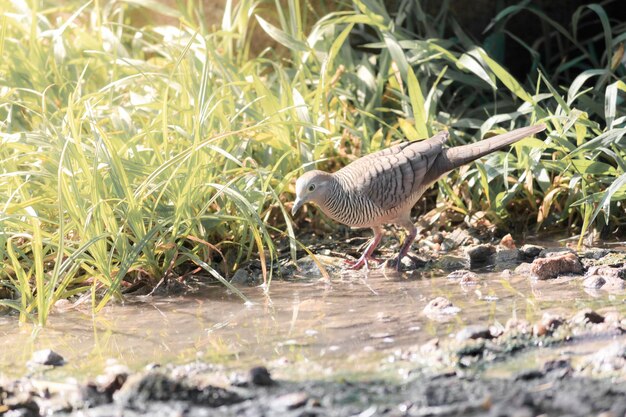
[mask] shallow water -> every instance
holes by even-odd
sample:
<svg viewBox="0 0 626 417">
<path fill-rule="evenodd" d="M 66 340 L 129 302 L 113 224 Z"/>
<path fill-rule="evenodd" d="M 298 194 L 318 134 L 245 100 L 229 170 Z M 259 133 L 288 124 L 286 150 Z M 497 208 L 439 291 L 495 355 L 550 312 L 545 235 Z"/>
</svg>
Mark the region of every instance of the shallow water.
<svg viewBox="0 0 626 417">
<path fill-rule="evenodd" d="M 16 326 L 15 317 L 0 317 L 0 376 L 17 377 L 27 372 L 26 363 L 34 350 L 50 348 L 61 354 L 68 364 L 54 371 L 49 377 L 92 377 L 102 372 L 107 362 L 112 358 L 134 370 L 151 363 L 185 363 L 196 359 L 234 369 L 260 364 L 282 369 L 289 377 L 333 376 L 381 371 L 381 365 L 392 352 L 426 342 L 434 337 L 450 337 L 465 325 L 503 323 L 512 317 L 537 320 L 546 312 L 558 313 L 567 317 L 583 307 L 591 307 L 599 311 L 611 309 L 625 311 L 623 294 L 612 295 L 605 292 L 588 293 L 583 290 L 580 279 L 537 282 L 521 275 L 508 276 L 493 272 L 481 273 L 479 285 L 464 286 L 441 275 L 424 274 L 411 278 L 372 271 L 368 277 L 361 273 L 352 273 L 333 278 L 331 285 L 317 280 L 273 281 L 269 297 L 259 287 L 242 287 L 242 292 L 253 302 L 247 305 L 221 287 L 210 287 L 190 296 L 150 297 L 129 297 L 124 304 L 110 305 L 95 317 L 75 309 L 53 313 L 46 329 L 37 329 L 30 325 Z M 445 296 L 462 311 L 446 321 L 433 320 L 421 312 L 428 302 L 438 296 Z"/>
</svg>

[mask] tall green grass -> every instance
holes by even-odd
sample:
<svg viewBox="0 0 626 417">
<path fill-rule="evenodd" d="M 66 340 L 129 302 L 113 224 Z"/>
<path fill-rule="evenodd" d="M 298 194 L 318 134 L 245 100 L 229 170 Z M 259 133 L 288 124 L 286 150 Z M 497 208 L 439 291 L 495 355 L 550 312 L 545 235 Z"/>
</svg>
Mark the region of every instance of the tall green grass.
<svg viewBox="0 0 626 417">
<path fill-rule="evenodd" d="M 578 60 L 567 68 L 581 71 L 568 85 L 555 65 L 542 67 L 520 83 L 448 18 L 428 18 L 415 2 L 407 2 L 400 13 L 390 13 L 380 0 L 355 0 L 342 9 L 317 17 L 302 1 L 288 0 L 284 9 L 279 2 L 228 1 L 221 27 L 209 27 L 192 1 L 176 10 L 147 1 L 69 3 L 61 8 L 51 3 L 0 0 L 0 189 L 0 284 L 13 295 L 0 303 L 18 310 L 22 318 L 45 323 L 51 307 L 59 299 L 89 294 L 96 312 L 131 283 L 144 280 L 152 284 L 199 268 L 236 292 L 227 276 L 247 259 L 260 258 L 264 278 L 269 285 L 283 243 L 294 258 L 298 245 L 286 205 L 293 197 L 293 178 L 318 161 L 320 166 L 332 170 L 359 156 L 399 140 L 424 138 L 443 128 L 450 129 L 454 143 L 470 142 L 488 133 L 542 120 L 549 125 L 548 140 L 527 139 L 508 153 L 498 153 L 439 183 L 438 213 L 457 213 L 466 217 L 480 211 L 495 224 L 519 223 L 521 213 L 527 226 L 567 227 L 582 237 L 594 230 L 613 230 L 625 222 L 626 177 L 623 99 L 626 86 L 618 77 L 624 70 L 608 52 L 598 56 L 564 27 L 556 31 L 566 40 L 572 39 L 587 61 Z M 177 25 L 135 27 L 129 17 L 137 8 L 174 17 Z M 269 48 L 254 56 L 249 47 L 257 27 L 285 48 Z M 624 25 L 609 22 L 603 34 L 607 46 L 616 51 L 623 40 Z M 454 38 L 442 38 L 449 24 L 456 30 Z M 508 9 L 495 18 L 502 21 L 517 10 Z M 601 6 L 589 8 L 604 23 Z"/>
</svg>

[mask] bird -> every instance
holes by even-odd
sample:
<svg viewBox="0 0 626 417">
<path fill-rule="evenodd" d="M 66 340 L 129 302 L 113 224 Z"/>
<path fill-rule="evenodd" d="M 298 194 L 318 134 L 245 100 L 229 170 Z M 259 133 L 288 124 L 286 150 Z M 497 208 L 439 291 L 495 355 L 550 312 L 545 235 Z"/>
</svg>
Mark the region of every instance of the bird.
<svg viewBox="0 0 626 417">
<path fill-rule="evenodd" d="M 400 272 L 401 261 L 407 254 L 417 235 L 417 230 L 410 216 L 411 210 L 426 190 L 443 175 L 457 168 L 546 129 L 545 123 L 517 129 L 473 143 L 454 147 L 444 147 L 449 135 L 448 131 L 444 130 L 425 140 L 404 142 L 364 156 L 333 173 L 316 170 L 307 171 L 295 181 L 296 198 L 292 207 L 292 217 L 305 203 L 314 203 L 330 218 L 353 228 L 372 228 L 374 236 L 358 260 L 346 261 L 352 269 L 368 268 L 368 262 L 383 236 L 383 226 L 389 224 L 403 228 L 408 232 L 397 257 L 396 268 Z"/>
</svg>

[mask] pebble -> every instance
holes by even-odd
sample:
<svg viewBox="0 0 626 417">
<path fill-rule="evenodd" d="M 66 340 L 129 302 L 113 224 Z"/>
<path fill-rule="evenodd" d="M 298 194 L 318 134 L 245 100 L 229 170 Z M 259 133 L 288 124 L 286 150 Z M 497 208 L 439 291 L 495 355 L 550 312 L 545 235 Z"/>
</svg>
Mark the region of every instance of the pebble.
<svg viewBox="0 0 626 417">
<path fill-rule="evenodd" d="M 601 289 L 609 291 L 617 291 L 622 290 L 626 287 L 626 283 L 623 279 L 612 276 L 608 276 L 596 275 L 595 274 L 586 277 L 583 282 L 583 287 L 591 289 Z"/>
<path fill-rule="evenodd" d="M 65 360 L 62 356 L 50 349 L 45 349 L 34 352 L 28 364 L 32 366 L 33 365 L 58 366 L 61 366 L 65 364 Z"/>
<path fill-rule="evenodd" d="M 495 263 L 501 268 L 511 267 L 517 263 L 520 257 L 519 250 L 515 249 L 498 249 L 495 255 Z"/>
<path fill-rule="evenodd" d="M 394 336 L 390 333 L 385 332 L 381 332 L 379 333 L 370 333 L 370 338 L 377 339 L 383 339 L 388 338 Z"/>
<path fill-rule="evenodd" d="M 495 254 L 496 250 L 495 246 L 488 244 L 481 244 L 470 247 L 465 251 L 470 260 L 471 265 L 482 265 L 493 262 L 492 257 Z"/>
<path fill-rule="evenodd" d="M 446 277 L 451 280 L 458 280 L 461 284 L 475 283 L 479 281 L 478 275 L 468 270 L 463 269 L 452 272 Z"/>
<path fill-rule="evenodd" d="M 598 260 L 604 257 L 610 253 L 611 252 L 607 249 L 603 248 L 595 248 L 585 251 L 582 257 L 589 259 Z"/>
<path fill-rule="evenodd" d="M 597 275 L 604 277 L 617 278 L 624 280 L 626 280 L 626 267 L 615 268 L 607 266 L 600 265 L 598 266 L 593 266 L 589 267 L 586 275 L 592 276 Z"/>
<path fill-rule="evenodd" d="M 444 237 L 442 233 L 435 233 L 432 238 L 432 242 L 436 244 L 440 244 L 443 243 L 444 239 Z"/>
<path fill-rule="evenodd" d="M 623 290 L 626 286 L 626 281 L 622 279 L 613 277 L 605 277 L 606 282 L 605 283 L 602 287 L 603 290 L 612 291 L 616 291 Z"/>
<path fill-rule="evenodd" d="M 231 284 L 241 285 L 245 285 L 250 284 L 254 282 L 254 279 L 249 272 L 242 268 L 243 269 L 238 269 L 233 275 L 230 281 Z"/>
<path fill-rule="evenodd" d="M 524 370 L 517 373 L 513 377 L 515 381 L 528 381 L 541 378 L 546 374 L 542 370 L 534 369 L 527 369 L 529 370 Z"/>
<path fill-rule="evenodd" d="M 603 277 L 599 275 L 591 275 L 584 279 L 583 283 L 583 287 L 593 289 L 599 289 L 606 284 L 606 279 Z"/>
<path fill-rule="evenodd" d="M 559 254 L 546 258 L 536 258 L 531 265 L 530 272 L 536 278 L 540 280 L 545 280 L 555 278 L 561 275 L 572 273 L 573 274 L 582 274 L 584 268 L 576 255 L 572 253 L 567 253 L 565 254 Z"/>
<path fill-rule="evenodd" d="M 470 267 L 470 263 L 467 258 L 448 255 L 444 255 L 438 260 L 434 266 L 435 268 L 439 268 L 448 271 L 453 271 L 461 269 L 467 269 Z"/>
<path fill-rule="evenodd" d="M 40 408 L 35 399 L 29 394 L 25 393 L 21 393 L 11 398 L 3 399 L 2 404 L 7 407 L 1 414 L 6 417 L 40 417 Z"/>
<path fill-rule="evenodd" d="M 456 340 L 460 342 L 471 339 L 492 339 L 493 337 L 489 328 L 489 327 L 477 324 L 479 325 L 471 325 L 467 326 L 461 330 L 456 334 Z"/>
<path fill-rule="evenodd" d="M 516 246 L 515 242 L 510 233 L 509 233 L 502 238 L 499 244 L 501 246 L 507 249 L 516 249 Z"/>
<path fill-rule="evenodd" d="M 605 317 L 601 315 L 589 308 L 586 308 L 576 313 L 572 319 L 573 322 L 578 324 L 589 323 L 596 324 L 605 322 Z"/>
<path fill-rule="evenodd" d="M 541 252 L 545 250 L 545 248 L 541 246 L 529 244 L 524 244 L 520 249 L 520 257 L 524 260 L 531 261 L 538 257 Z"/>
<path fill-rule="evenodd" d="M 552 360 L 549 360 L 544 363 L 542 368 L 544 372 L 549 373 L 547 372 L 552 372 L 556 370 L 571 370 L 571 360 L 567 359 L 556 359 Z"/>
<path fill-rule="evenodd" d="M 616 342 L 601 349 L 591 356 L 586 360 L 585 367 L 589 367 L 596 372 L 611 372 L 626 367 L 626 346 L 619 342 Z"/>
<path fill-rule="evenodd" d="M 538 257 L 541 258 L 546 258 L 558 256 L 561 256 L 568 253 L 575 254 L 577 253 L 572 249 L 567 247 L 561 247 L 559 248 L 545 248 L 539 253 Z"/>
<path fill-rule="evenodd" d="M 404 270 L 413 270 L 424 267 L 428 264 L 428 261 L 414 254 L 409 253 L 408 255 L 404 257 L 401 261 L 403 271 Z M 395 268 L 397 260 L 395 258 L 389 261 L 388 266 Z"/>
<path fill-rule="evenodd" d="M 531 270 L 531 264 L 526 262 L 523 262 L 515 268 L 514 272 L 517 274 L 529 274 Z"/>
<path fill-rule="evenodd" d="M 514 332 L 518 333 L 525 334 L 529 333 L 531 329 L 531 324 L 527 320 L 514 318 L 510 318 L 505 325 L 505 332 Z"/>
<path fill-rule="evenodd" d="M 301 407 L 305 405 L 309 399 L 308 393 L 302 392 L 294 392 L 292 393 L 285 394 L 271 400 L 270 406 L 274 409 L 284 411 L 289 410 L 293 410 Z"/>
<path fill-rule="evenodd" d="M 430 301 L 426 306 L 423 311 L 428 316 L 453 315 L 458 313 L 461 309 L 453 305 L 451 301 L 444 297 L 440 296 Z"/>
<path fill-rule="evenodd" d="M 541 320 L 533 326 L 533 335 L 539 337 L 543 336 L 550 335 L 559 327 L 565 322 L 564 318 L 560 316 L 548 313 L 544 313 L 544 314 Z"/>
<path fill-rule="evenodd" d="M 276 384 L 276 383 L 272 378 L 270 373 L 266 367 L 261 366 L 257 366 L 250 369 L 249 374 L 249 380 L 251 384 L 258 386 L 270 386 Z"/>
</svg>

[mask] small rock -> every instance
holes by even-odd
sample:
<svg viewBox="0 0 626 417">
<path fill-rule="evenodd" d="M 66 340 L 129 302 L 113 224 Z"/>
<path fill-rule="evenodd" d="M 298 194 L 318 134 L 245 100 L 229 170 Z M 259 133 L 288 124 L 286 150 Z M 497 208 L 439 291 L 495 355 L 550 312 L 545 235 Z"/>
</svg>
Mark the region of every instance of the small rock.
<svg viewBox="0 0 626 417">
<path fill-rule="evenodd" d="M 586 308 L 576 313 L 572 319 L 573 322 L 579 324 L 590 323 L 594 324 L 603 323 L 605 320 L 604 316 L 601 315 L 589 308 Z"/>
<path fill-rule="evenodd" d="M 586 278 L 583 282 L 583 287 L 586 288 L 595 289 L 599 289 L 603 287 L 606 282 L 605 278 L 599 275 L 591 275 Z"/>
<path fill-rule="evenodd" d="M 521 275 L 525 274 L 529 274 L 531 270 L 531 264 L 526 262 L 523 262 L 515 268 L 514 272 L 517 274 L 521 274 Z"/>
<path fill-rule="evenodd" d="M 529 244 L 524 244 L 520 249 L 520 257 L 522 260 L 531 261 L 538 257 L 539 255 L 545 248 L 541 246 Z"/>
<path fill-rule="evenodd" d="M 562 370 L 564 369 L 571 370 L 571 361 L 568 359 L 556 359 L 552 360 L 549 360 L 545 362 L 542 368 L 544 372 L 548 373 L 557 370 Z"/>
<path fill-rule="evenodd" d="M 550 335 L 559 327 L 565 322 L 564 318 L 560 316 L 548 313 L 544 313 L 543 317 L 539 322 L 534 325 L 533 330 L 533 334 L 539 337 L 543 336 Z"/>
<path fill-rule="evenodd" d="M 583 271 L 583 267 L 580 261 L 576 255 L 572 253 L 568 253 L 561 255 L 556 255 L 546 258 L 536 258 L 531 265 L 531 274 L 538 279 L 543 280 L 559 277 L 557 276 L 570 273 L 577 274 L 581 274 Z"/>
<path fill-rule="evenodd" d="M 451 232 L 447 236 L 441 244 L 441 248 L 445 251 L 449 251 L 463 245 L 472 240 L 472 238 L 466 230 L 460 228 L 456 228 Z"/>
<path fill-rule="evenodd" d="M 451 301 L 444 297 L 440 296 L 430 301 L 424 309 L 424 313 L 428 316 L 451 315 L 457 314 L 461 309 L 453 305 Z"/>
<path fill-rule="evenodd" d="M 524 370 L 514 375 L 514 380 L 517 381 L 528 381 L 541 378 L 546 374 L 541 370 L 533 369 L 527 369 L 529 370 Z"/>
<path fill-rule="evenodd" d="M 403 257 L 401 261 L 402 266 L 401 269 L 404 270 L 413 270 L 424 267 L 428 264 L 428 260 L 423 259 L 414 253 L 410 253 L 406 255 L 408 256 Z M 390 263 L 390 267 L 396 267 L 397 258 L 394 258 Z"/>
<path fill-rule="evenodd" d="M 433 235 L 431 241 L 436 244 L 440 244 L 443 243 L 444 239 L 444 238 L 443 234 L 438 232 Z"/>
<path fill-rule="evenodd" d="M 599 265 L 597 266 L 590 266 L 586 274 L 586 275 L 590 276 L 597 275 L 604 277 L 617 278 L 624 280 L 626 280 L 626 267 L 615 268 L 608 266 Z"/>
<path fill-rule="evenodd" d="M 458 349 L 457 349 L 456 353 L 458 357 L 471 356 L 482 356 L 483 352 L 485 351 L 486 347 L 484 340 L 478 340 L 474 341 L 468 341 Z M 464 365 L 468 365 L 466 362 Z"/>
<path fill-rule="evenodd" d="M 470 325 L 457 332 L 456 337 L 457 342 L 464 341 L 470 339 L 492 339 L 493 337 L 490 331 L 489 327 L 481 325 Z"/>
<path fill-rule="evenodd" d="M 597 372 L 611 372 L 622 369 L 626 366 L 626 346 L 620 342 L 616 342 L 601 349 L 586 359 L 586 367 L 590 367 Z"/>
<path fill-rule="evenodd" d="M 622 290 L 626 287 L 626 283 L 623 279 L 612 277 L 605 277 L 605 284 L 601 287 L 603 290 L 610 291 L 618 291 Z"/>
<path fill-rule="evenodd" d="M 129 376 L 127 381 L 114 395 L 115 402 L 125 407 L 142 409 L 146 404 L 158 401 L 182 401 L 197 404 L 201 404 L 206 407 L 217 407 L 239 403 L 245 399 L 236 393 L 220 387 L 210 386 L 198 387 L 187 383 L 183 380 L 174 379 L 159 372 L 151 372 L 144 374 L 137 374 Z"/>
<path fill-rule="evenodd" d="M 604 257 L 610 253 L 610 250 L 602 248 L 592 248 L 592 249 L 585 251 L 583 255 L 582 256 L 587 259 L 599 260 L 600 259 Z"/>
<path fill-rule="evenodd" d="M 461 269 L 468 269 L 470 266 L 470 261 L 466 258 L 448 255 L 444 255 L 436 262 L 435 267 L 441 269 L 448 271 L 453 271 Z"/>
<path fill-rule="evenodd" d="M 285 394 L 271 400 L 270 405 L 272 409 L 284 411 L 289 410 L 293 410 L 301 407 L 305 405 L 309 399 L 308 393 L 303 392 L 295 392 L 291 393 Z"/>
<path fill-rule="evenodd" d="M 453 280 L 458 280 L 462 284 L 466 284 L 475 283 L 479 281 L 478 276 L 474 273 L 470 271 L 461 269 L 463 270 L 458 270 L 451 273 L 447 276 L 448 279 Z"/>
<path fill-rule="evenodd" d="M 83 406 L 88 408 L 110 403 L 112 402 L 114 393 L 121 389 L 128 378 L 128 373 L 120 373 L 116 374 L 112 373 L 98 376 L 95 383 L 88 383 L 80 388 L 80 393 L 82 398 Z"/>
<path fill-rule="evenodd" d="M 34 352 L 28 365 L 33 366 L 41 365 L 48 366 L 61 366 L 65 364 L 65 360 L 62 356 L 50 349 L 45 349 Z"/>
<path fill-rule="evenodd" d="M 386 332 L 378 332 L 374 333 L 370 333 L 369 336 L 370 338 L 375 339 L 381 339 L 390 338 L 394 335 L 393 334 Z"/>
<path fill-rule="evenodd" d="M 621 316 L 619 312 L 617 311 L 610 311 L 605 314 L 605 322 L 613 324 L 619 325 L 621 320 Z"/>
<path fill-rule="evenodd" d="M 568 253 L 575 254 L 577 253 L 572 249 L 566 247 L 562 247 L 560 248 L 545 248 L 539 253 L 538 257 L 543 258 L 548 258 L 557 256 L 561 256 Z"/>
<path fill-rule="evenodd" d="M 249 382 L 254 385 L 259 386 L 270 386 L 276 384 L 267 368 L 262 366 L 258 366 L 250 369 L 249 374 Z"/>
<path fill-rule="evenodd" d="M 507 249 L 516 249 L 516 246 L 515 242 L 510 233 L 509 233 L 502 238 L 499 244 L 501 246 Z"/>
<path fill-rule="evenodd" d="M 495 256 L 495 261 L 496 265 L 500 268 L 512 267 L 512 266 L 517 264 L 519 257 L 520 257 L 518 249 L 498 249 Z"/>
<path fill-rule="evenodd" d="M 240 285 L 245 285 L 250 284 L 254 282 L 254 279 L 249 272 L 242 268 L 240 268 L 234 273 L 230 281 L 231 284 Z"/>
<path fill-rule="evenodd" d="M 531 324 L 527 320 L 514 318 L 510 318 L 505 325 L 505 332 L 511 332 L 523 334 L 528 334 L 531 330 Z"/>
<path fill-rule="evenodd" d="M 12 397 L 3 400 L 1 404 L 7 407 L 2 414 L 3 416 L 10 417 L 40 417 L 40 408 L 36 401 L 30 394 L 24 393 L 20 393 Z"/>
<path fill-rule="evenodd" d="M 489 326 L 489 331 L 491 335 L 493 338 L 497 338 L 501 336 L 504 332 L 505 328 L 500 323 Z"/>
<path fill-rule="evenodd" d="M 309 255 L 297 260 L 296 264 L 298 269 L 297 276 L 301 276 L 309 278 L 317 277 L 321 277 L 323 276 L 316 261 Z M 344 260 L 336 257 L 318 254 L 315 257 L 323 266 L 327 272 L 332 273 L 341 271 L 344 265 Z"/>
<path fill-rule="evenodd" d="M 470 260 L 471 266 L 479 266 L 494 262 L 493 261 L 492 257 L 496 251 L 496 249 L 493 245 L 489 244 L 481 244 L 469 248 L 465 251 Z"/>
<path fill-rule="evenodd" d="M 618 291 L 622 290 L 626 288 L 626 281 L 618 277 L 609 274 L 605 275 L 601 275 L 593 274 L 586 277 L 583 282 L 583 287 L 591 289 L 602 289 L 608 291 Z M 597 272 L 597 270 L 593 270 L 590 272 Z"/>
</svg>

